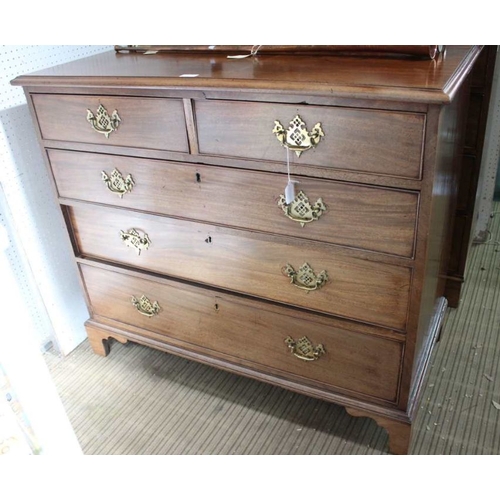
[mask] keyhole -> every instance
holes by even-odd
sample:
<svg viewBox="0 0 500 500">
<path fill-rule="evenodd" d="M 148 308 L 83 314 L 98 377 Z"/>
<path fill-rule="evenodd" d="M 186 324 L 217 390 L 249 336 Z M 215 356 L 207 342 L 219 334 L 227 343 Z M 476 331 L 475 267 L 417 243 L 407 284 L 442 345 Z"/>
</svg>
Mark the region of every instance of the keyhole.
<svg viewBox="0 0 500 500">
<path fill-rule="evenodd" d="M 208 236 L 205 240 L 206 243 L 211 243 L 212 241 L 212 240 L 211 236 Z"/>
<path fill-rule="evenodd" d="M 198 173 L 196 173 L 196 182 L 200 183 L 201 181 L 201 175 Z"/>
<path fill-rule="evenodd" d="M 219 310 L 219 306 L 216 302 L 214 306 L 216 311 L 218 311 Z"/>
</svg>

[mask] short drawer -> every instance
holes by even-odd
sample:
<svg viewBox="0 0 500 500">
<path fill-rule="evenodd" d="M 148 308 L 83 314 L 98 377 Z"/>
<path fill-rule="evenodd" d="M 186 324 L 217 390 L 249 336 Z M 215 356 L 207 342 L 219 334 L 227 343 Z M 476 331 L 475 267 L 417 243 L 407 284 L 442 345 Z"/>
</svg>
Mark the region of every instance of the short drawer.
<svg viewBox="0 0 500 500">
<path fill-rule="evenodd" d="M 255 300 L 245 299 L 165 280 L 161 283 L 86 265 L 80 265 L 94 317 L 107 318 L 120 322 L 125 330 L 128 324 L 149 331 L 157 341 L 159 334 L 165 341 L 193 349 L 200 348 L 206 353 L 236 363 L 273 372 L 286 378 L 299 378 L 313 385 L 322 384 L 338 390 L 359 393 L 392 402 L 396 401 L 403 344 L 399 341 L 357 332 L 352 325 L 344 329 L 342 322 L 317 317 L 313 314 L 290 312 L 287 308 L 261 303 Z M 308 360 L 300 359 L 297 355 L 314 359 Z"/>
<path fill-rule="evenodd" d="M 181 99 L 82 96 L 42 94 L 33 94 L 32 98 L 42 137 L 46 140 L 68 141 L 81 143 L 100 144 L 182 152 L 189 152 L 183 107 Z"/>
<path fill-rule="evenodd" d="M 293 305 L 401 330 L 405 329 L 406 323 L 411 275 L 410 268 L 371 261 L 347 255 L 330 245 L 318 244 L 287 238 L 138 213 L 125 210 L 77 204 L 69 209 L 69 216 L 78 248 L 83 256 L 96 258 L 166 275 L 172 276 Z"/>
<path fill-rule="evenodd" d="M 284 175 L 227 168 L 186 164 L 107 155 L 82 153 L 50 149 L 48 153 L 60 197 L 78 199 L 178 217 L 332 243 L 407 257 L 413 256 L 418 200 L 418 193 L 294 176 L 298 198 L 290 207 L 279 203 L 288 178 Z M 112 178 L 114 171 L 117 177 L 116 183 Z"/>
<path fill-rule="evenodd" d="M 316 146 L 301 153 L 299 157 L 291 153 L 293 166 L 307 165 L 416 179 L 421 177 L 425 115 L 417 113 L 335 107 L 299 106 L 267 103 L 195 101 L 195 110 L 200 154 L 257 160 L 286 162 L 285 150 L 275 133 L 276 121 L 287 132 L 291 123 L 298 115 L 309 135 L 314 135 L 312 130 L 319 122 L 323 135 Z"/>
</svg>

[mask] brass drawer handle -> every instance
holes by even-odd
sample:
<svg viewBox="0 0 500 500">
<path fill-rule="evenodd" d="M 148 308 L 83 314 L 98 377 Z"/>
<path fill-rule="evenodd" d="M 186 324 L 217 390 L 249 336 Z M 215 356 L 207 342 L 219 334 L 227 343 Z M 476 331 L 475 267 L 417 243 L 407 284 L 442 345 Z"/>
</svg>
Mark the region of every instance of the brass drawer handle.
<svg viewBox="0 0 500 500">
<path fill-rule="evenodd" d="M 290 122 L 290 126 L 286 131 L 281 123 L 276 119 L 274 123 L 275 125 L 273 132 L 281 144 L 285 147 L 295 152 L 298 157 L 305 151 L 316 146 L 324 136 L 324 133 L 321 126 L 321 123 L 317 123 L 313 128 L 311 132 L 308 132 L 306 125 L 299 115 L 296 115 L 294 119 Z"/>
<path fill-rule="evenodd" d="M 305 336 L 296 341 L 292 337 L 288 336 L 285 340 L 286 344 L 294 356 L 302 360 L 307 361 L 314 361 L 319 359 L 326 352 L 322 344 L 319 344 L 315 347 L 309 339 Z"/>
<path fill-rule="evenodd" d="M 109 176 L 105 171 L 101 171 L 101 176 L 104 183 L 109 191 L 113 193 L 118 194 L 121 199 L 124 194 L 131 192 L 133 187 L 135 183 L 130 173 L 124 178 L 120 172 L 116 169 L 114 169 Z"/>
<path fill-rule="evenodd" d="M 138 255 L 140 255 L 141 251 L 150 247 L 151 241 L 146 233 L 142 236 L 141 236 L 138 230 L 134 228 L 127 231 L 120 230 L 120 237 L 121 239 L 127 247 L 132 247 L 136 250 Z"/>
<path fill-rule="evenodd" d="M 87 109 L 87 120 L 91 125 L 94 130 L 105 135 L 106 138 L 109 138 L 109 136 L 112 132 L 117 130 L 121 120 L 116 109 L 115 109 L 110 117 L 106 109 L 100 104 L 97 109 L 96 115 L 89 109 Z"/>
<path fill-rule="evenodd" d="M 278 204 L 282 209 L 287 217 L 296 222 L 300 223 L 302 227 L 306 224 L 317 220 L 328 209 L 320 197 L 313 206 L 303 191 L 300 191 L 295 198 L 290 204 L 286 204 L 286 200 L 284 195 L 280 195 L 280 198 Z"/>
<path fill-rule="evenodd" d="M 304 263 L 297 272 L 289 263 L 283 269 L 283 273 L 291 279 L 290 283 L 299 288 L 307 291 L 307 292 L 316 290 L 322 287 L 328 280 L 327 272 L 324 270 L 317 275 L 308 263 Z"/>
<path fill-rule="evenodd" d="M 143 295 L 138 299 L 133 295 L 131 299 L 132 304 L 136 307 L 137 311 L 144 316 L 151 317 L 155 315 L 158 315 L 160 311 L 160 307 L 157 301 L 151 302 L 149 298 Z"/>
</svg>

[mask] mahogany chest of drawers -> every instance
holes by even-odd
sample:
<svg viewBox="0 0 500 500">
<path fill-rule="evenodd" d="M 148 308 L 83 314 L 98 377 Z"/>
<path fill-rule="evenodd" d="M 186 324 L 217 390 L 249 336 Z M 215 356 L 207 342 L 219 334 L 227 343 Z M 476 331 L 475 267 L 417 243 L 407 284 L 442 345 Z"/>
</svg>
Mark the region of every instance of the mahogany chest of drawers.
<svg viewBox="0 0 500 500">
<path fill-rule="evenodd" d="M 72 241 L 91 315 L 85 327 L 95 353 L 107 355 L 109 339 L 137 342 L 345 406 L 351 415 L 372 417 L 388 431 L 391 452 L 408 453 L 412 423 L 434 343 L 446 309 L 445 280 L 462 147 L 468 77 L 482 47 L 450 47 L 435 60 L 292 55 L 259 55 L 245 59 L 230 59 L 220 54 L 180 53 L 136 54 L 107 53 L 17 78 L 13 83 L 24 86 Z M 287 199 L 284 194 L 289 179 L 294 180 L 295 193 Z"/>
</svg>

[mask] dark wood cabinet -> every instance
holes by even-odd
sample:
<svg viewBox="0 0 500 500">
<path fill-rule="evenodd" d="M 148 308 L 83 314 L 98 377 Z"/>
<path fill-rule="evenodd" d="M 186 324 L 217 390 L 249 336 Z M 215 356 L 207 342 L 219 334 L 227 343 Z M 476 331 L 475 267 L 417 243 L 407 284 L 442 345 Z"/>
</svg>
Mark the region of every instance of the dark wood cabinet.
<svg viewBox="0 0 500 500">
<path fill-rule="evenodd" d="M 319 54 L 261 54 L 245 59 L 228 59 L 222 52 L 188 51 L 144 55 L 110 52 L 17 78 L 13 83 L 24 87 L 73 244 L 90 313 L 86 328 L 95 353 L 107 355 L 110 340 L 133 341 L 345 406 L 353 416 L 370 416 L 389 431 L 391 452 L 408 453 L 412 425 L 432 351 L 446 310 L 446 270 L 456 267 L 457 255 L 451 256 L 453 219 L 469 202 L 471 195 L 459 182 L 473 184 L 470 163 L 479 146 L 481 131 L 471 132 L 483 108 L 472 105 L 485 51 L 479 46 L 451 46 L 434 59 Z M 284 194 L 290 176 L 295 183 L 295 196 L 287 200 Z M 469 153 L 460 177 L 463 148 Z"/>
<path fill-rule="evenodd" d="M 451 256 L 447 275 L 446 294 L 450 307 L 458 307 L 462 288 L 465 278 L 465 272 L 468 253 L 473 243 L 474 229 L 477 218 L 477 206 L 476 201 L 480 188 L 479 183 L 482 158 L 495 63 L 497 55 L 497 46 L 485 46 L 477 62 L 472 71 L 469 94 L 467 119 L 465 125 L 465 132 L 461 173 L 459 184 L 457 204 L 454 217 L 453 242 L 451 246 Z"/>
</svg>

